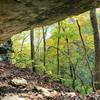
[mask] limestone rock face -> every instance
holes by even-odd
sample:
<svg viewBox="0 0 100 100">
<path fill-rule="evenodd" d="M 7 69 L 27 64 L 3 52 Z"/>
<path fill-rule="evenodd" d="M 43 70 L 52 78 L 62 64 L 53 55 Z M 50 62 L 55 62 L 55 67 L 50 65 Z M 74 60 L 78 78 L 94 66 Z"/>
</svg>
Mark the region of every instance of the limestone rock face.
<svg viewBox="0 0 100 100">
<path fill-rule="evenodd" d="M 11 37 L 12 35 L 28 29 L 31 27 L 35 27 L 45 25 L 51 24 L 67 17 L 72 15 L 76 15 L 89 10 L 92 8 L 95 8 L 100 6 L 99 0 L 0 0 L 0 42 L 1 42 Z"/>
<path fill-rule="evenodd" d="M 13 96 L 8 95 L 6 97 L 5 95 L 2 99 L 1 97 L 1 100 L 30 100 L 26 98 L 22 98 L 16 95 L 11 95 Z"/>
<path fill-rule="evenodd" d="M 27 86 L 27 80 L 26 80 L 22 78 L 15 78 L 11 80 L 11 84 L 14 86 L 18 87 L 19 86 Z"/>
</svg>

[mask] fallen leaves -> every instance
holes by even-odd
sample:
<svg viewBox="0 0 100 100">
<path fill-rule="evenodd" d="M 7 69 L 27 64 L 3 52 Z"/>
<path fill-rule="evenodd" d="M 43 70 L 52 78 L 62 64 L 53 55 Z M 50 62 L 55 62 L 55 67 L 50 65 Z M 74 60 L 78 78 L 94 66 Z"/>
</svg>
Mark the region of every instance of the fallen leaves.
<svg viewBox="0 0 100 100">
<path fill-rule="evenodd" d="M 35 74 L 33 75 L 31 75 L 31 71 L 28 69 L 21 69 L 11 65 L 7 65 L 3 62 L 2 66 L 0 68 L 1 73 L 0 74 L 0 100 L 100 100 L 100 90 L 99 90 L 84 97 L 81 96 L 79 92 L 67 92 L 65 87 L 61 84 L 58 82 L 54 82 L 50 83 L 49 80 L 51 78 L 46 75 L 43 76 Z M 11 82 L 11 84 L 8 83 Z M 20 87 L 22 86 L 23 88 Z"/>
</svg>

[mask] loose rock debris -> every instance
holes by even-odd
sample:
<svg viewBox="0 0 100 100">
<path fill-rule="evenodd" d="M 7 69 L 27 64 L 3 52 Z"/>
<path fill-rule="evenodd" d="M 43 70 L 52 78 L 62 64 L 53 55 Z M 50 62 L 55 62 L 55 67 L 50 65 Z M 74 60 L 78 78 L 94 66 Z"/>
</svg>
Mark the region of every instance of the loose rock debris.
<svg viewBox="0 0 100 100">
<path fill-rule="evenodd" d="M 46 81 L 50 79 L 50 77 L 46 75 L 43 76 L 39 75 L 36 74 L 32 75 L 30 70 L 26 68 L 25 69 L 21 69 L 9 64 L 2 62 L 2 66 L 0 66 L 0 96 L 0 100 L 100 100 L 100 90 L 98 90 L 98 91 L 85 96 L 84 97 L 79 94 L 80 93 L 72 92 L 67 92 L 67 89 L 61 84 L 57 82 L 53 82 L 51 83 L 48 81 Z M 59 91 L 55 90 L 55 87 L 59 88 Z"/>
</svg>

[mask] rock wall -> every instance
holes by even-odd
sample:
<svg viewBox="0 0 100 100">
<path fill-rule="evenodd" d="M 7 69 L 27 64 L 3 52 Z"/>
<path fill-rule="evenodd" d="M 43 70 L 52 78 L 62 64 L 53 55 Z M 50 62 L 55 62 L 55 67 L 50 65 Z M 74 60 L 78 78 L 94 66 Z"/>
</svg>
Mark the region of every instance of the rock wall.
<svg viewBox="0 0 100 100">
<path fill-rule="evenodd" d="M 39 26 L 51 24 L 58 21 L 63 19 L 69 16 L 76 15 L 89 10 L 92 8 L 95 8 L 100 6 L 99 0 L 0 0 L 0 42 L 1 42 L 11 37 L 12 35 L 28 29 L 31 27 L 39 27 Z"/>
</svg>

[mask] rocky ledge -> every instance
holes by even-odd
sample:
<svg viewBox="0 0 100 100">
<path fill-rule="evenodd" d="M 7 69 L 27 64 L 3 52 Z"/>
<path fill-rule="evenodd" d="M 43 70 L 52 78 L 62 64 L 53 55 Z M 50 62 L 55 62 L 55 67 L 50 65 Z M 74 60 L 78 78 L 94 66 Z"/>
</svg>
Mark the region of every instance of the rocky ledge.
<svg viewBox="0 0 100 100">
<path fill-rule="evenodd" d="M 84 12 L 89 10 L 93 8 L 99 7 L 100 5 L 99 0 L 9 0 L 0 0 L 0 42 L 1 42 L 9 38 L 14 34 L 21 32 L 30 28 L 31 27 L 37 27 L 39 26 L 51 24 L 58 21 L 63 19 L 69 16 L 76 15 Z"/>
</svg>

